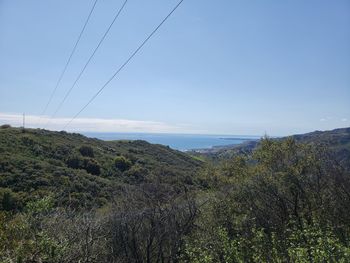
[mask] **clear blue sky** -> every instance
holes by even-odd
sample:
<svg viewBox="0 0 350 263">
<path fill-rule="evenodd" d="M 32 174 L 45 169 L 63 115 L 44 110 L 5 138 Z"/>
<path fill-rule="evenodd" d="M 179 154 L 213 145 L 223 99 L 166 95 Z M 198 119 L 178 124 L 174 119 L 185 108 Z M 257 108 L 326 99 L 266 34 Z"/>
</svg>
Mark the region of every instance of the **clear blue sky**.
<svg viewBox="0 0 350 263">
<path fill-rule="evenodd" d="M 295 0 L 283 1 L 185 0 L 183 4 L 154 37 L 126 68 L 80 116 L 82 122 L 94 118 L 89 129 L 93 130 L 94 122 L 103 124 L 103 118 L 109 121 L 108 131 L 136 131 L 134 126 L 113 125 L 113 120 L 138 121 L 138 131 L 156 131 L 158 126 L 148 129 L 147 125 L 161 125 L 160 132 L 183 132 L 229 134 L 258 134 L 282 135 L 350 126 L 350 0 Z M 92 4 L 93 0 L 0 0 L 0 124 L 24 112 L 35 118 L 43 109 L 64 65 Z M 101 86 L 169 11 L 176 4 L 177 0 L 129 0 L 128 4 L 78 84 L 57 116 L 57 127 L 68 118 L 74 115 Z M 121 4 L 123 0 L 100 0 L 83 36 L 66 74 L 47 113 L 51 114 L 69 87 Z"/>
</svg>

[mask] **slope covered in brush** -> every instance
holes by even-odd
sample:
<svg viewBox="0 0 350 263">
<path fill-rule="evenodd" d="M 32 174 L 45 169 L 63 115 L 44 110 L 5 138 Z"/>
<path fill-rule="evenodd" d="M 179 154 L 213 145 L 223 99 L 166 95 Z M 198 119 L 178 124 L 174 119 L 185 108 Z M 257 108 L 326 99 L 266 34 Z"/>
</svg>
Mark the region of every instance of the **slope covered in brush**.
<svg viewBox="0 0 350 263">
<path fill-rule="evenodd" d="M 49 194 L 54 196 L 57 203 L 68 203 L 72 206 L 84 204 L 88 206 L 99 206 L 104 204 L 114 196 L 118 194 L 119 188 L 126 184 L 136 184 L 160 181 L 174 185 L 186 184 L 196 188 L 196 173 L 203 163 L 183 153 L 164 146 L 151 144 L 144 141 L 103 141 L 86 137 L 79 134 L 74 134 L 27 128 L 24 133 L 21 129 L 4 126 L 0 129 L 0 199 L 8 199 L 7 209 L 19 209 L 28 201 L 34 198 L 44 196 Z"/>
</svg>

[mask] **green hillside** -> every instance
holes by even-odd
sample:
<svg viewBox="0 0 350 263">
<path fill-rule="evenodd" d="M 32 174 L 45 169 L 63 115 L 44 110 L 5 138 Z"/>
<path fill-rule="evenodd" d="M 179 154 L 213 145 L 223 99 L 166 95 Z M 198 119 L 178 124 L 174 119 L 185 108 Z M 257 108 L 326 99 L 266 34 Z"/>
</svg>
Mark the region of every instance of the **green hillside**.
<svg viewBox="0 0 350 263">
<path fill-rule="evenodd" d="M 64 132 L 55 132 L 36 129 L 26 129 L 24 133 L 22 129 L 3 126 L 0 130 L 0 192 L 9 192 L 15 201 L 14 207 L 19 210 L 27 200 L 52 194 L 58 204 L 69 204 L 74 207 L 79 205 L 94 206 L 101 206 L 118 193 L 123 185 L 146 183 L 159 181 L 175 185 L 179 184 L 196 185 L 195 174 L 203 163 L 183 153 L 164 146 L 151 144 L 144 141 L 103 141 L 86 137 L 79 134 L 71 134 Z"/>
<path fill-rule="evenodd" d="M 346 128 L 341 128 L 328 131 L 316 131 L 304 134 L 295 135 L 292 137 L 298 141 L 305 143 L 322 143 L 327 145 L 334 149 L 340 150 L 341 149 L 350 149 L 350 127 Z"/>
<path fill-rule="evenodd" d="M 328 131 L 316 131 L 304 134 L 295 135 L 288 137 L 276 138 L 273 140 L 285 140 L 289 138 L 293 138 L 297 142 L 305 144 L 309 144 L 323 146 L 325 147 L 335 154 L 338 160 L 346 163 L 349 167 L 350 163 L 350 128 L 341 128 Z M 215 147 L 211 149 L 204 150 L 199 153 L 190 153 L 196 156 L 205 156 L 211 159 L 218 160 L 225 159 L 229 159 L 239 154 L 243 154 L 248 155 L 252 153 L 254 149 L 256 149 L 259 144 L 259 140 L 251 141 L 245 142 L 241 144 L 232 146 L 223 146 Z"/>
</svg>

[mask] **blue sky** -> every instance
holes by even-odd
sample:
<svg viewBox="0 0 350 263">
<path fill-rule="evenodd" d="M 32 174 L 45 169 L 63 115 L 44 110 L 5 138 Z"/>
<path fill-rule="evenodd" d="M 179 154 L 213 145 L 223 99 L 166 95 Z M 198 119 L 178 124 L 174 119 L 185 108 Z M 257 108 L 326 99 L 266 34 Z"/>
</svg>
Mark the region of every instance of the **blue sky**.
<svg viewBox="0 0 350 263">
<path fill-rule="evenodd" d="M 160 132 L 227 134 L 282 135 L 350 126 L 350 0 L 301 0 L 279 1 L 185 0 L 182 5 L 136 57 L 86 110 L 66 129 L 83 131 Z M 0 0 L 0 122 L 18 125 L 23 111 L 27 114 L 27 126 L 34 126 L 46 122 L 47 117 L 38 119 L 61 72 L 93 2 L 92 0 L 37 0 L 33 1 L 17 0 Z M 138 46 L 177 2 L 176 0 L 129 0 L 123 12 L 70 96 L 48 128 L 61 130 L 64 125 L 90 98 Z M 93 14 L 65 76 L 47 112 L 50 116 L 72 83 L 123 1 L 119 0 L 99 0 Z"/>
</svg>

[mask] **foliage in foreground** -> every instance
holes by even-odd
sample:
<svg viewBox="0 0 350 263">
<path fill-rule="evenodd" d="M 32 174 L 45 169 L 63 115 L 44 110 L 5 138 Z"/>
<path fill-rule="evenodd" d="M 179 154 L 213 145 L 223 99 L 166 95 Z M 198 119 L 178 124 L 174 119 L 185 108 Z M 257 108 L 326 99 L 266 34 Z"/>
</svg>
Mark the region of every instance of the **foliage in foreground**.
<svg viewBox="0 0 350 263">
<path fill-rule="evenodd" d="M 71 211 L 53 208 L 51 197 L 28 203 L 25 212 L 12 215 L 7 212 L 0 212 L 0 262 L 170 262 L 177 257 L 184 244 L 184 237 L 190 233 L 194 227 L 194 222 L 199 211 L 194 199 L 187 193 L 179 193 L 178 189 L 162 184 L 140 186 L 137 192 L 130 188 L 125 189 L 125 200 L 104 210 L 75 213 Z"/>
<path fill-rule="evenodd" d="M 198 220 L 200 227 L 198 231 L 194 231 L 188 238 L 183 260 L 190 262 L 350 262 L 350 175 L 348 170 L 340 166 L 324 148 L 298 144 L 292 138 L 281 142 L 264 139 L 259 147 L 252 156 L 239 156 L 229 161 L 224 162 L 221 167 L 210 171 L 205 175 L 215 179 L 211 181 L 216 189 L 215 199 L 206 207 L 205 215 Z"/>
</svg>

